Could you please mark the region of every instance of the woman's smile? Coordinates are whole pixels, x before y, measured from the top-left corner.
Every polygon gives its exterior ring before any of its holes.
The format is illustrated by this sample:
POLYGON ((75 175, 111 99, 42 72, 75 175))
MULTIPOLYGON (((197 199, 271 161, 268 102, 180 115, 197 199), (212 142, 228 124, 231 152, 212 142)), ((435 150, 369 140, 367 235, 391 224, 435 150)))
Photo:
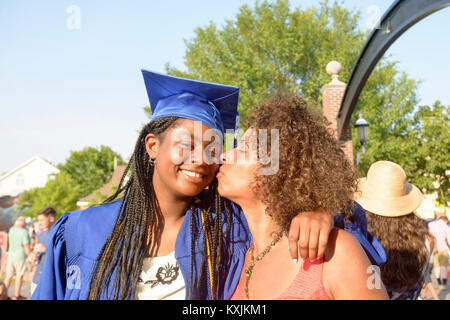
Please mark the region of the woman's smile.
POLYGON ((203 183, 208 179, 208 174, 198 169, 184 168, 180 168, 183 178, 192 183, 198 184, 203 183))

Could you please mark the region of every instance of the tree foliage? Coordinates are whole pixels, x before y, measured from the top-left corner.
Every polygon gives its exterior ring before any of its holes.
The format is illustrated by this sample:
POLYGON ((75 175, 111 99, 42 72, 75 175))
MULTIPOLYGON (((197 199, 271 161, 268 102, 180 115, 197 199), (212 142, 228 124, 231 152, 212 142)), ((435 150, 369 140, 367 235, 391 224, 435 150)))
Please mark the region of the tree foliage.
POLYGON ((70 155, 65 162, 57 166, 60 172, 51 176, 44 187, 31 189, 24 192, 19 199, 19 208, 25 216, 34 216, 40 210, 51 205, 56 209, 58 217, 65 212, 75 210, 77 201, 93 192, 110 180, 114 169, 114 158, 116 158, 116 165, 124 164, 121 156, 108 147, 103 145, 98 148, 87 147, 79 151, 71 151, 70 155))
POLYGON ((341 77, 347 79, 364 42, 366 34, 357 28, 358 12, 352 12, 336 4, 330 6, 327 1, 322 2, 318 8, 310 8, 303 10, 299 8, 291 10, 287 0, 273 2, 265 1, 256 4, 253 9, 246 4, 240 8, 235 20, 228 20, 223 28, 219 28, 212 22, 204 28, 197 28, 193 39, 186 41, 185 63, 187 71, 183 72, 167 65, 167 72, 175 75, 239 86, 240 90, 239 112, 242 118, 260 101, 275 92, 288 92, 299 91, 306 98, 316 104, 320 99, 320 88, 331 79, 324 69, 330 60, 339 60, 343 66, 341 77))
POLYGON ((44 187, 31 189, 24 192, 19 199, 19 208, 22 212, 23 215, 32 217, 36 215, 37 212, 46 207, 51 206, 55 208, 58 218, 63 212, 71 211, 76 209, 76 203, 79 199, 79 186, 75 184, 69 175, 63 172, 61 172, 51 176, 44 187))
POLYGON ((415 115, 415 120, 417 124, 416 137, 415 137, 418 142, 414 157, 419 165, 413 168, 414 183, 425 190, 429 193, 437 192, 440 204, 447 204, 450 200, 449 196, 450 190, 450 131, 449 106, 442 105, 440 101, 436 101, 432 107, 428 106, 420 106, 419 110, 415 115))
POLYGON ((114 158, 116 158, 116 164, 119 165, 124 164, 122 157, 107 146, 101 145, 99 148, 87 147, 79 151, 71 151, 69 158, 66 159, 65 163, 58 165, 59 170, 68 174, 74 182, 80 189, 80 196, 83 197, 88 195, 92 192, 99 188, 104 184, 109 181, 114 170, 114 158))

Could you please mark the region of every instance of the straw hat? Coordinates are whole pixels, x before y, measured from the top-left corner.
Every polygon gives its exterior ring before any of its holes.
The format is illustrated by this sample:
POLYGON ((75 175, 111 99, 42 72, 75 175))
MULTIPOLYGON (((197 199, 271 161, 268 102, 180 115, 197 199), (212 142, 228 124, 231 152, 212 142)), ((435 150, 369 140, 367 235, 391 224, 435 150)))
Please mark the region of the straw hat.
POLYGON ((359 187, 359 191, 355 193, 355 201, 359 203, 364 209, 378 215, 390 217, 396 217, 406 215, 416 210, 420 205, 422 201, 422 193, 417 187, 409 183, 402 167, 395 163, 388 161, 377 161, 371 165, 366 178, 358 179, 359 187))

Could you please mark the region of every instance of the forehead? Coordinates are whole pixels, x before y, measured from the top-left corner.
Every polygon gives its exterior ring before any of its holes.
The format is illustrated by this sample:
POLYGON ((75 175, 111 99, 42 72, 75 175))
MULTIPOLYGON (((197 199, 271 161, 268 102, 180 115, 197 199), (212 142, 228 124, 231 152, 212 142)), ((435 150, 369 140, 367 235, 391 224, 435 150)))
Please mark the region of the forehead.
POLYGON ((222 136, 221 132, 215 129, 213 129, 206 125, 198 121, 193 120, 189 119, 178 119, 174 127, 167 132, 172 140, 179 140, 180 138, 187 137, 193 138, 197 140, 206 141, 211 141, 212 136, 219 138, 223 137, 222 136))
POLYGON ((189 119, 188 119, 181 118, 176 121, 176 126, 175 124, 174 129, 181 128, 183 128, 190 132, 194 132, 195 129, 199 129, 199 128, 203 131, 212 130, 210 127, 202 123, 202 122, 189 119))

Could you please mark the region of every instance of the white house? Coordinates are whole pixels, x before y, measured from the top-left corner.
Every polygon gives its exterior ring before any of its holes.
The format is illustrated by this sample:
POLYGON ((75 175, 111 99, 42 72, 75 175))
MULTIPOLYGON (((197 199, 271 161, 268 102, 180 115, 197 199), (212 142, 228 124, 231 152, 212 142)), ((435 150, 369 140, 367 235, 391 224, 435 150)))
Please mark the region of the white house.
POLYGON ((10 171, 0 176, 0 196, 6 195, 15 196, 26 190, 36 187, 43 187, 49 179, 49 175, 53 173, 58 173, 59 171, 53 164, 35 155, 33 158, 22 164, 10 171))

